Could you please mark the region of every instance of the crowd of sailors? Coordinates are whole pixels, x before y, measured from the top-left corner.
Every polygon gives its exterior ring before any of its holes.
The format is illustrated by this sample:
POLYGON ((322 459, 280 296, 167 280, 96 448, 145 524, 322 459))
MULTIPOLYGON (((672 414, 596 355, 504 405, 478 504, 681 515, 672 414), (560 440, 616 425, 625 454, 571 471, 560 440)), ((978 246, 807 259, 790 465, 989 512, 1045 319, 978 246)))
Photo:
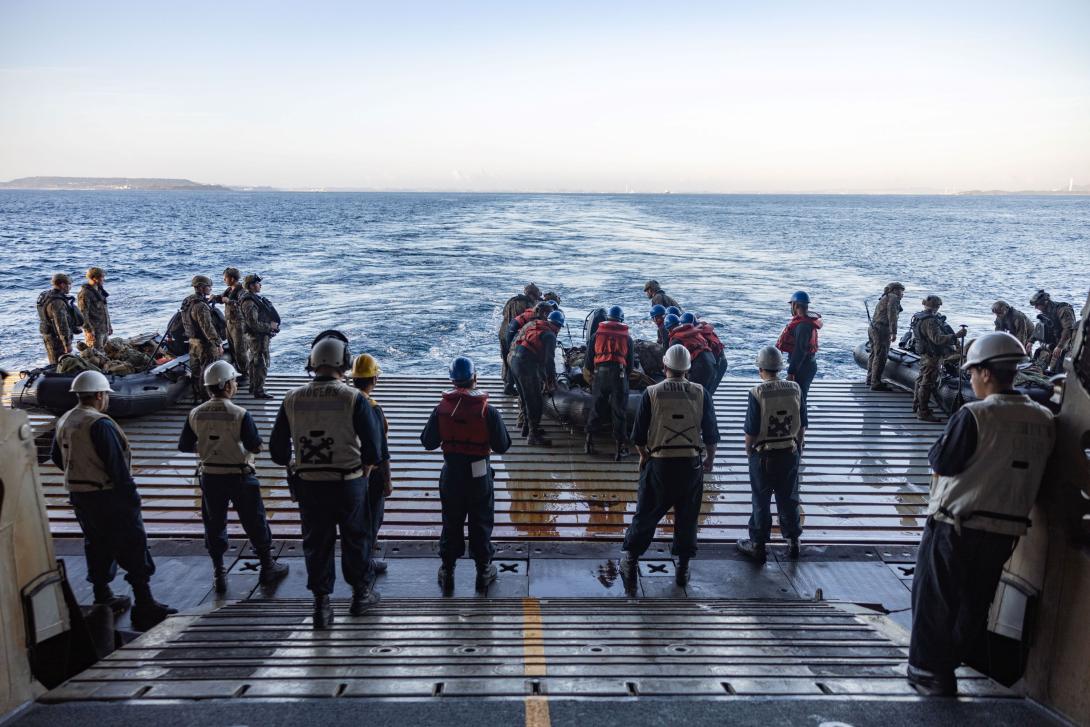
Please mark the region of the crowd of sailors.
MULTIPOLYGON (((958 410, 928 454, 934 480, 914 578, 909 681, 924 694, 956 693, 955 670, 982 629, 1004 563, 1025 529, 1054 438, 1051 412, 1013 389, 1017 367, 1030 354, 1034 335, 1023 315, 1001 301, 996 304, 996 331, 980 336, 961 360, 977 399, 958 410)), ((324 331, 312 341, 306 368, 312 378, 283 396, 268 444, 272 462, 285 467, 292 496, 299 504, 308 588, 314 596, 313 628, 328 629, 333 622, 334 550, 339 535, 343 577, 353 589, 348 614, 360 616, 380 599, 374 582, 387 565, 371 557, 387 497, 392 491, 387 419, 375 396, 382 371, 371 354, 351 355, 348 339, 338 331, 324 331)), ((704 475, 713 471, 720 434, 712 397, 727 366, 716 330, 679 306, 653 279, 644 288, 658 332, 663 377, 643 389, 631 431, 625 419, 635 346, 620 306, 611 306, 588 340, 583 366, 595 406, 587 424, 585 452, 594 453, 593 430, 609 418, 619 460, 632 444, 640 457, 637 504, 620 550, 620 572, 626 591, 636 593, 639 557, 648 549, 660 520, 672 509, 677 584, 686 585, 696 544, 704 475)), ((212 297, 210 278, 196 275, 181 311, 199 395, 179 436, 178 449, 199 457, 203 516, 216 593, 226 593, 227 512, 232 504, 260 560, 259 581, 269 587, 287 575, 288 566, 275 560, 254 462, 264 444, 250 413, 233 401, 244 372, 253 395, 264 398, 269 339, 280 329, 275 309, 260 296, 261 277, 227 269, 225 293, 212 297), (226 305, 233 362, 222 360, 224 336, 207 315, 213 298, 226 305)), ((58 420, 51 459, 61 469, 83 534, 94 599, 120 612, 131 607, 134 628, 148 629, 176 610, 153 599, 150 583, 155 570, 141 518, 140 497, 131 473, 131 452, 122 429, 107 415, 111 383, 102 373, 88 369, 74 378, 71 388, 80 402, 58 420), (132 586, 136 604, 109 588, 120 564, 132 586)), ((771 536, 773 498, 790 559, 800 555, 799 468, 808 427, 807 394, 816 371, 822 319, 803 290, 789 299, 791 316, 775 343, 755 352, 760 379, 749 392, 743 427, 752 494, 749 537, 737 542, 742 554, 764 563, 771 536)), ((442 394, 419 437, 424 448, 444 453, 438 485, 443 512, 438 587, 445 595, 453 592, 455 567, 468 548, 476 568, 475 588, 485 593, 496 577, 491 536, 495 517, 491 454, 507 452, 512 442, 503 419, 478 386, 475 363, 461 355, 449 364, 450 389, 442 394)), ((499 338, 506 392, 520 397, 522 434, 530 445, 548 446, 541 427, 542 395, 557 386, 556 335, 565 322, 559 298, 531 284, 506 304, 499 338)), ((52 361, 70 352, 74 325, 66 275, 39 299, 43 338, 52 361)), ((883 388, 881 358, 896 337, 903 284, 888 285, 872 319, 870 384, 883 388)), ((102 271, 92 267, 78 305, 89 348, 111 336, 102 271)), ((1039 291, 1031 301, 1055 329, 1044 341, 1051 367, 1063 360, 1074 325, 1072 308, 1039 291)), ((937 313, 942 301, 929 295, 910 326, 922 356, 960 339, 937 313)), ((918 391, 917 407, 923 419, 931 412, 918 391)))

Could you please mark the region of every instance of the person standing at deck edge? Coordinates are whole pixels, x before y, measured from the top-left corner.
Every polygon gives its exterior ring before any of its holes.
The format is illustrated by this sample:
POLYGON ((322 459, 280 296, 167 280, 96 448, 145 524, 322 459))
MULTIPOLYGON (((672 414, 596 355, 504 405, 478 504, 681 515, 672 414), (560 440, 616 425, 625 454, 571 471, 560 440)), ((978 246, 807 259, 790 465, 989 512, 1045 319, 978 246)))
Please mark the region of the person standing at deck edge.
POLYGON ((807 292, 799 290, 792 295, 789 301, 792 317, 781 333, 775 347, 788 355, 787 380, 797 382, 801 391, 801 424, 804 429, 808 427, 808 412, 807 405, 808 391, 817 371, 816 354, 819 347, 819 331, 823 324, 822 315, 809 311, 810 298, 807 292))
POLYGON ((454 572, 457 561, 465 552, 464 528, 468 518, 470 551, 476 563, 476 591, 485 591, 496 578, 497 570, 492 561, 494 550, 491 539, 494 522, 493 472, 489 458, 491 452, 502 454, 510 448, 511 440, 499 411, 487 403, 488 395, 476 389, 476 371, 472 359, 462 356, 454 358, 448 370, 454 388, 443 393, 441 402, 433 410, 419 439, 426 450, 442 449, 444 461, 438 482, 442 509, 442 530, 439 543, 439 552, 442 562, 438 574, 438 582, 445 595, 452 595, 454 587, 454 572))
POLYGON ((965 365, 977 401, 966 404, 951 417, 944 432, 928 453, 933 473, 927 519, 918 550, 912 596, 912 626, 907 677, 910 684, 926 696, 952 696, 958 691, 955 671, 985 632, 988 612, 1006 561, 1031 523, 1029 519, 1055 439, 1052 413, 1012 388, 1017 364, 1025 358, 1024 346, 1016 337, 1002 331, 982 335, 969 349, 965 365))

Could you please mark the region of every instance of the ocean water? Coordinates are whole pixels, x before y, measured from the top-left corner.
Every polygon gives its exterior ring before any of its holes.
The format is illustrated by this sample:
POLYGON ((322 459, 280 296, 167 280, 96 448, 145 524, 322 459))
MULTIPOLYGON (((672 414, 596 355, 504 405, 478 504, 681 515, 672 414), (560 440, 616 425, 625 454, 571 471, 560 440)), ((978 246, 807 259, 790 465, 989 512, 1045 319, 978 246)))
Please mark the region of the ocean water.
POLYGON ((789 315, 786 300, 795 289, 806 289, 824 320, 818 377, 862 379, 850 352, 866 335, 865 299, 873 301, 893 278, 907 284, 905 323, 925 294, 940 294, 951 323, 969 325, 971 334, 991 330, 990 303, 1002 297, 1032 315, 1028 297, 1040 286, 1080 308, 1090 284, 1090 196, 692 196, 472 194, 81 192, 0 191, 0 367, 17 370, 45 362, 33 304, 54 271, 66 271, 77 281, 90 264, 105 268, 115 331, 123 336, 164 328, 198 272, 218 280, 228 264, 264 277, 264 291, 284 317, 283 332, 272 341, 272 370, 302 373, 309 341, 320 330, 339 327, 351 337, 353 351, 374 353, 386 373, 443 376, 453 355, 472 355, 485 375, 499 372, 496 332, 503 303, 529 280, 560 294, 569 324, 561 343, 579 343, 586 314, 599 305, 622 304, 637 337, 655 338, 642 285, 654 277, 683 305, 715 323, 726 346, 732 374, 752 376, 755 350, 774 341, 789 315))

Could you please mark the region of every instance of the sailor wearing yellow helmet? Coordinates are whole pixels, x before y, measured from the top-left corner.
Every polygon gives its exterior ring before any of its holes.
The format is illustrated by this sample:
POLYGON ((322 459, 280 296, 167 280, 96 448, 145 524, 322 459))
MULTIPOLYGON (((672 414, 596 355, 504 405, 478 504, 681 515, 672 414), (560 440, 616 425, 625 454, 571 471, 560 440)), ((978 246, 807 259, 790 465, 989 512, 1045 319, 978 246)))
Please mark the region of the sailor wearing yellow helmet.
MULTIPOLYGON (((382 371, 374 357, 363 352, 355 358, 351 372, 352 383, 365 397, 381 424, 381 461, 371 472, 368 479, 368 503, 371 516, 372 542, 377 545, 377 537, 383 520, 385 498, 392 494, 392 486, 389 449, 388 444, 389 424, 380 405, 373 395, 374 390, 382 371)), ((385 561, 371 557, 371 572, 376 576, 386 572, 388 565, 385 561)))

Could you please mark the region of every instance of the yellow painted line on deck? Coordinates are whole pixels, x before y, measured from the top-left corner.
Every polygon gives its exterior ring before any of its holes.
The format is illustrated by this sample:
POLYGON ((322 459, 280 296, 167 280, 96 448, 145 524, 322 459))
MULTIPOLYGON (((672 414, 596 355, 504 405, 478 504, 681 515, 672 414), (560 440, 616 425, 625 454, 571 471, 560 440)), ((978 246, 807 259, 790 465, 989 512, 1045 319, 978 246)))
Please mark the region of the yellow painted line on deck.
MULTIPOLYGON (((535 598, 523 598, 523 624, 524 676, 533 678, 546 676, 546 669, 543 625, 541 615, 540 602, 535 598)), ((525 698, 525 717, 526 727, 550 727, 551 723, 547 697, 543 695, 532 695, 525 698)))

